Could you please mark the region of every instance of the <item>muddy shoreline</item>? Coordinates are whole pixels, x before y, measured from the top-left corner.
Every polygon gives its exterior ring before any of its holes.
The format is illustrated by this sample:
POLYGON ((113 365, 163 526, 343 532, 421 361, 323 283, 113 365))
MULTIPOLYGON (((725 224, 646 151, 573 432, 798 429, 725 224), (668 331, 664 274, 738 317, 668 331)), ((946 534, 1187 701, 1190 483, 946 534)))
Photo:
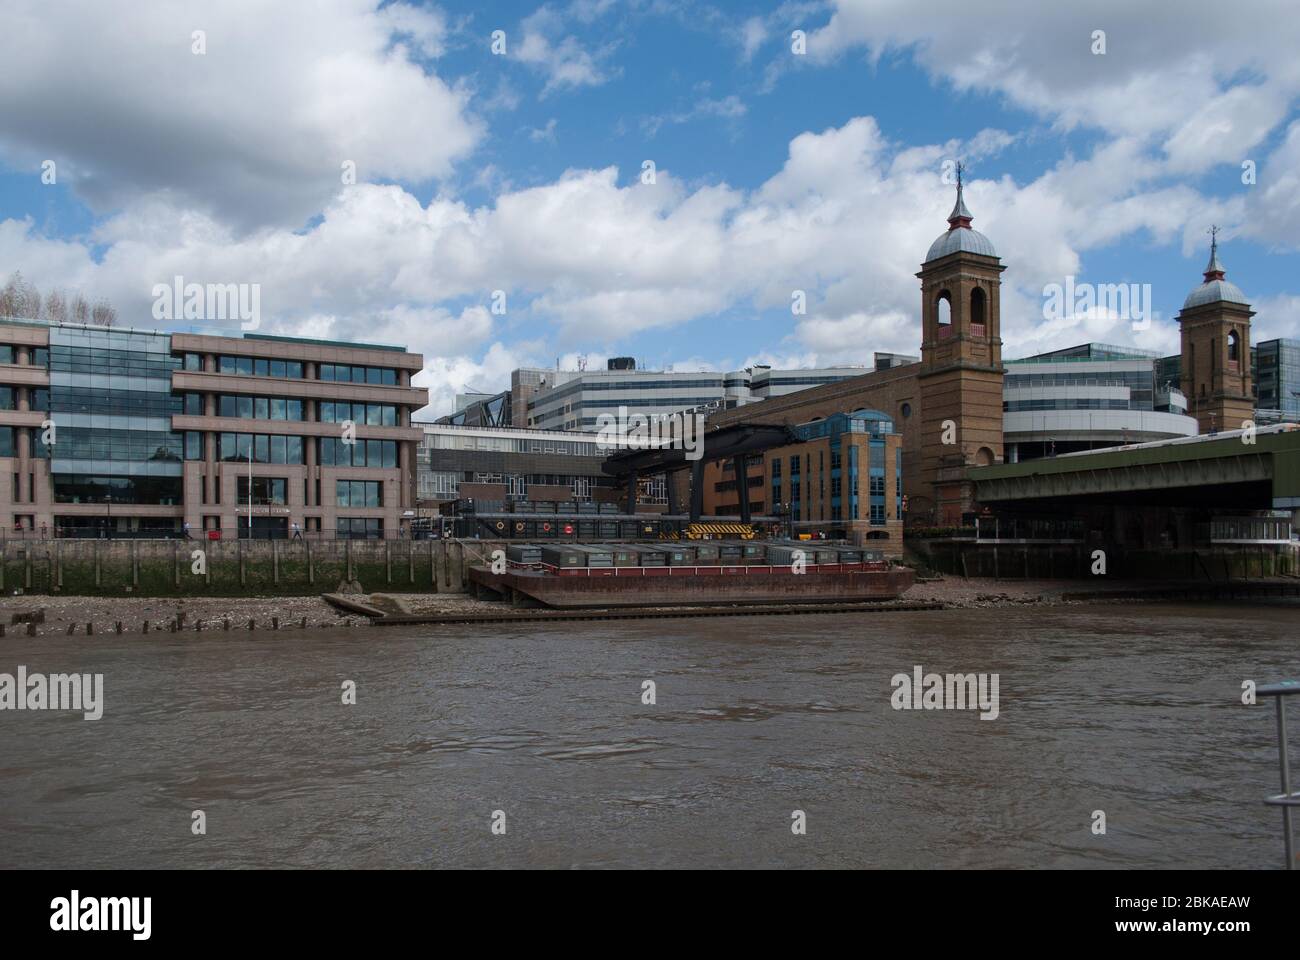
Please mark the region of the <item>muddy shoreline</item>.
MULTIPOLYGON (((340 611, 319 597, 159 598, 113 598, 54 596, 9 596, 0 598, 0 621, 12 635, 26 630, 25 623, 10 623, 14 615, 44 611, 44 620, 35 627, 38 635, 67 634, 70 626, 74 635, 85 635, 88 622, 96 635, 115 633, 120 622, 122 633, 221 630, 254 630, 290 630, 369 626, 366 617, 340 611)), ((1011 581, 982 578, 946 578, 916 583, 896 604, 903 607, 920 602, 941 604, 944 608, 975 609, 1030 605, 1081 605, 1093 602, 1143 602, 1107 598, 1104 594, 1084 601, 1064 596, 1094 586, 1076 581, 1011 581)), ((385 594, 356 594, 355 598, 394 613, 417 616, 499 614, 510 608, 499 602, 477 600, 463 594, 385 594)), ((1113 584, 1116 591, 1133 584, 1113 584)), ((890 601, 879 605, 888 609, 890 601)))

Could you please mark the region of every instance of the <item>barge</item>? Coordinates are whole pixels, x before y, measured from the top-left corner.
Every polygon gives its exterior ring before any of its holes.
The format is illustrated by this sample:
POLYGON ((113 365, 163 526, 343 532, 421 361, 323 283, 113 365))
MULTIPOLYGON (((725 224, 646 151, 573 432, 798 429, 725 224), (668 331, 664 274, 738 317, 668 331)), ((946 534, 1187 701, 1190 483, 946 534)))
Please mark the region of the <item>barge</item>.
MULTIPOLYGON (((819 543, 807 551, 806 562, 797 565, 788 560, 793 554, 784 547, 769 546, 767 550, 746 550, 739 544, 715 541, 707 544, 595 544, 545 545, 540 552, 540 562, 521 562, 512 558, 503 572, 494 572, 489 565, 469 568, 470 587, 476 598, 498 597, 518 606, 543 606, 560 609, 634 607, 714 606, 721 604, 821 604, 897 600, 914 584, 914 570, 892 565, 877 551, 819 543)), ((536 554, 519 550, 515 555, 533 558, 536 554)))

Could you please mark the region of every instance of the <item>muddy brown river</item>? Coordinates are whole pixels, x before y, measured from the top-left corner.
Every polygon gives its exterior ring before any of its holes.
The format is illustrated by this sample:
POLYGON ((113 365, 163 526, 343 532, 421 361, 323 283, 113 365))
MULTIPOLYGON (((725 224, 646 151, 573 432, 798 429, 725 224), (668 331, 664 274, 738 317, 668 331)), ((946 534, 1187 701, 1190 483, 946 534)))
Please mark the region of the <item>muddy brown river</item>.
POLYGON ((1278 789, 1273 706, 1243 707, 1240 684, 1300 676, 1300 605, 1151 605, 1032 607, 875 614, 512 625, 491 633, 469 626, 270 635, 203 634, 34 638, 12 635, 0 641, 0 672, 103 674, 103 718, 92 722, 73 711, 0 710, 0 867, 795 867, 1260 867, 1282 866, 1280 816, 1260 800, 1278 789), (894 709, 895 674, 978 673, 997 678, 998 716, 984 721, 978 709, 894 709), (1105 834, 1094 833, 1095 811, 1105 812, 1105 834), (355 683, 355 704, 342 703, 346 683, 355 683), (207 833, 194 834, 195 811, 202 811, 207 833))

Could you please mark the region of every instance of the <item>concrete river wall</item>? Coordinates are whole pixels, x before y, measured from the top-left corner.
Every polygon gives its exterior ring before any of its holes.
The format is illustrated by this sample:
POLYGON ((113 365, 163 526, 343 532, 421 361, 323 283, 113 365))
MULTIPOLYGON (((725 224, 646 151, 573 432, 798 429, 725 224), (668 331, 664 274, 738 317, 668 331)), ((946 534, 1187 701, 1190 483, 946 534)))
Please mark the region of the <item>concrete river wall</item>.
POLYGON ((365 592, 465 593, 468 566, 488 561, 491 551, 504 545, 493 541, 418 540, 242 541, 67 540, 9 541, 0 544, 0 595, 22 594, 97 596, 176 596, 309 595, 335 591, 343 581, 358 581, 365 592))

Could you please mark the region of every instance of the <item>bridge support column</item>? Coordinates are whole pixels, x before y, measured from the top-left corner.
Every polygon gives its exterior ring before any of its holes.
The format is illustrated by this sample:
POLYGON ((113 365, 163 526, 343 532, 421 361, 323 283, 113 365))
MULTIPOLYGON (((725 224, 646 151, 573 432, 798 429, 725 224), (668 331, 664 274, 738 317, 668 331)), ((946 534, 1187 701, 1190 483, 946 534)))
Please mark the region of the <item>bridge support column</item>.
POLYGON ((733 458, 734 472, 736 477, 741 523, 747 523, 751 521, 750 503, 748 490, 747 459, 744 455, 739 455, 733 458))
POLYGON ((702 513, 704 488, 704 468, 705 462, 702 458, 693 462, 691 469, 690 510, 690 523, 698 522, 702 513))
POLYGON ((628 484, 626 500, 626 514, 636 514, 636 499, 639 476, 636 471, 632 471, 628 477, 628 484))

